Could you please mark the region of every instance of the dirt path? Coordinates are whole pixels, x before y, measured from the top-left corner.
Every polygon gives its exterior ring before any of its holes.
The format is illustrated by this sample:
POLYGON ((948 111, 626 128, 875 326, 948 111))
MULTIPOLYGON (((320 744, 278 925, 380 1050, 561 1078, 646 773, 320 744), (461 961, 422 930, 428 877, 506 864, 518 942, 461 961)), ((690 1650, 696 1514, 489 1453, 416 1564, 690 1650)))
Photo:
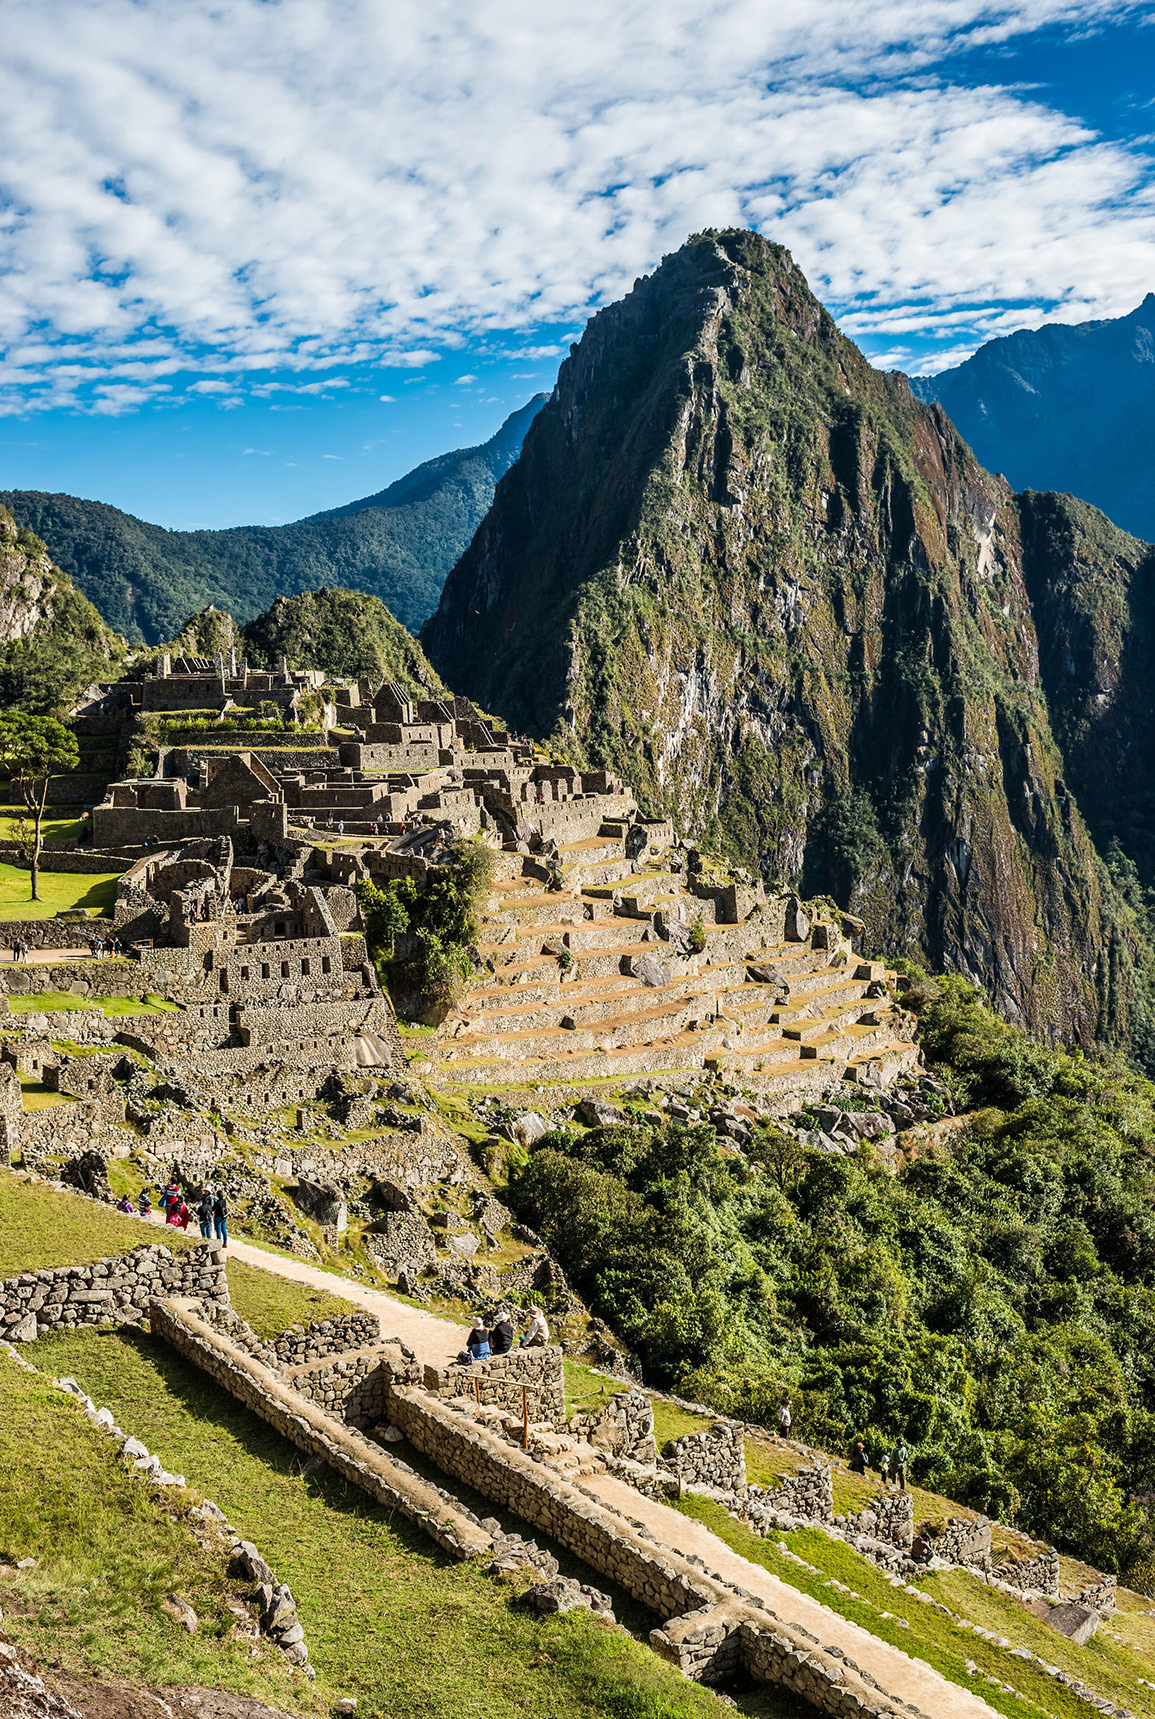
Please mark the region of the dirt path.
MULTIPOLYGON (((995 1710, 979 1697, 941 1677, 933 1668, 884 1642, 736 1553, 706 1526, 665 1505, 647 1499, 624 1482, 604 1474, 587 1476, 582 1484, 610 1506, 630 1518, 642 1521, 662 1542, 682 1553, 695 1552, 711 1570, 755 1595, 785 1621, 799 1625, 826 1645, 839 1647, 893 1695, 918 1707, 933 1719, 995 1719, 995 1710)), ((397 1300, 383 1291, 369 1288, 300 1261, 272 1253, 249 1242, 229 1242, 228 1257, 328 1291, 380 1315, 383 1334, 402 1338, 422 1361, 442 1365, 463 1347, 464 1327, 397 1300)), ((896 1607, 902 1612, 897 1590, 896 1607)))

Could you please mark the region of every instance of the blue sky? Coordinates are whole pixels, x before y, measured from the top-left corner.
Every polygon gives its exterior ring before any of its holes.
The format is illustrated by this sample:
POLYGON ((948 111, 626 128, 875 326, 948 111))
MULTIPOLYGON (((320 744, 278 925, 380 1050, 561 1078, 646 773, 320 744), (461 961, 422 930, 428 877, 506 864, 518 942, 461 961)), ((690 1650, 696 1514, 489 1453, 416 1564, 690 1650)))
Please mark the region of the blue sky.
POLYGON ((0 488, 39 488, 95 496, 172 527, 286 520, 372 492, 432 453, 482 440, 531 393, 547 387, 586 318, 703 225, 751 224, 790 247, 821 297, 876 362, 924 371, 959 361, 984 339, 1055 316, 1069 322, 1127 312, 1155 285, 1155 3, 1077 0, 724 0, 473 0, 92 0, 7 0, 5 105, 0 111, 0 488))

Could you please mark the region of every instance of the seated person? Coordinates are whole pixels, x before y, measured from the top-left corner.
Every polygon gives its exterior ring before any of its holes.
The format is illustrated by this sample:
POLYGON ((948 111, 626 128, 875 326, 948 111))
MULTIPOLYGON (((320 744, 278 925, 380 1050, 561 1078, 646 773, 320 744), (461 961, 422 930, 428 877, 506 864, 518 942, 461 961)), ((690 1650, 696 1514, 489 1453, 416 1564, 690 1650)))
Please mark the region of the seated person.
POLYGON ((509 1308, 503 1305, 497 1309, 490 1333, 491 1352, 495 1355, 501 1355, 509 1352, 513 1347, 514 1329, 509 1308))
POLYGON ((152 1203, 147 1190, 142 1189, 139 1199, 139 1212, 142 1217, 147 1217, 152 1212, 152 1203))
POLYGON ((488 1335, 484 1322, 476 1316, 472 1321, 471 1328, 466 1341, 466 1348, 463 1354, 472 1362, 488 1357, 491 1353, 488 1335))
POLYGON ((521 1342, 522 1347, 536 1347, 549 1345, 549 1332, 543 1311, 537 1304, 531 1304, 529 1309, 531 1316, 531 1321, 526 1333, 521 1342))
POLYGON ((116 1209, 123 1213, 135 1215, 135 1208, 131 1199, 126 1194, 117 1202, 116 1209))

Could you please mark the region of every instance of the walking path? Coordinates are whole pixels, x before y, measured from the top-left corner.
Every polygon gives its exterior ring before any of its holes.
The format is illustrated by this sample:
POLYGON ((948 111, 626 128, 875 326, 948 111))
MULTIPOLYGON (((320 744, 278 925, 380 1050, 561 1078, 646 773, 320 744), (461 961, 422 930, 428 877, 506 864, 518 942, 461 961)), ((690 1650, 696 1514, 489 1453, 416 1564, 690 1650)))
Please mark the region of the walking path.
MULTIPOLYGON (((590 1474, 580 1484, 626 1517, 643 1522, 660 1541, 683 1554, 694 1552, 714 1572, 758 1597, 782 1620, 800 1626, 827 1646, 839 1646, 890 1694, 916 1706, 933 1719, 995 1719, 995 1710, 979 1697, 944 1678, 931 1667, 883 1641, 739 1555, 705 1525, 645 1496, 609 1474, 590 1474)), ((399 1337, 412 1348, 420 1361, 442 1366, 461 1350, 464 1327, 303 1261, 272 1253, 249 1242, 229 1241, 228 1257, 340 1296, 381 1316, 383 1335, 399 1337)))

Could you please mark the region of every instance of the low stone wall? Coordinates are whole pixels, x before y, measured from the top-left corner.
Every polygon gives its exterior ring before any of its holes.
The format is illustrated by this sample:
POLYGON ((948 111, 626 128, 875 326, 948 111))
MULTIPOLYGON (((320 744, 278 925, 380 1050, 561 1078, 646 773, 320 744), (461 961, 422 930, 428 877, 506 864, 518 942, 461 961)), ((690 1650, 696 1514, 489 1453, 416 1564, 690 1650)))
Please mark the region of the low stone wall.
POLYGON ((975 1566, 989 1571, 991 1564, 991 1523, 987 1518, 981 1517, 977 1520, 948 1518, 940 1533, 928 1533, 924 1527, 915 1540, 912 1550, 915 1557, 935 1557, 953 1564, 975 1566))
POLYGON ((368 1310, 316 1322, 304 1327, 293 1327, 261 1347, 262 1358, 272 1365, 287 1369, 381 1342, 380 1319, 368 1310))
POLYGON ((351 1424, 372 1424, 388 1417, 391 1387, 398 1381, 416 1382, 420 1369, 410 1353, 399 1344, 380 1345, 374 1350, 321 1360, 285 1371, 285 1383, 327 1412, 351 1424))
POLYGON ((908 1551, 913 1546, 913 1496, 904 1490, 878 1492, 863 1511, 839 1520, 849 1531, 882 1541, 908 1551))
POLYGON ((464 1514, 454 1509, 441 1493, 352 1428, 344 1425, 281 1379, 204 1319, 195 1304, 181 1298, 154 1299, 148 1308, 151 1329, 297 1447, 322 1460, 383 1505, 397 1510, 421 1527, 450 1556, 458 1558, 492 1555, 493 1539, 464 1514))
MULTIPOLYGON (((119 958, 84 959, 75 962, 14 964, 4 964, 0 969, 0 989, 9 996, 31 996, 47 992, 69 993, 78 996, 99 995, 141 1001, 152 988, 136 963, 119 958)), ((86 934, 77 933, 69 947, 84 943, 86 934)))
POLYGON ((750 1487, 746 1499, 747 1512, 753 1517, 758 1513, 777 1512, 799 1518, 829 1523, 834 1520, 832 1472, 828 1464, 817 1462, 800 1468, 795 1474, 784 1479, 779 1487, 769 1489, 750 1487))
POLYGON ((561 1348, 553 1345, 539 1349, 516 1349, 505 1355, 491 1357, 469 1365, 454 1365, 441 1368, 425 1365, 424 1388, 443 1398, 465 1398, 484 1407, 499 1407, 520 1417, 527 1400, 529 1420, 537 1422, 547 1421, 559 1428, 565 1425, 564 1377, 561 1348))
POLYGON ((1009 1560, 996 1566, 992 1573, 999 1579, 1021 1590, 1030 1590, 1057 1597, 1060 1591, 1060 1569, 1058 1553, 1052 1548, 1047 1548, 1035 1557, 1025 1561, 1009 1560))
POLYGON ((391 1391, 391 1416, 412 1444, 440 1467, 566 1546, 591 1568, 625 1588, 636 1600, 670 1621, 650 1635, 654 1649, 704 1682, 728 1638, 741 1630, 733 1661, 719 1668, 715 1681, 741 1666, 755 1678, 789 1688, 835 1719, 893 1719, 895 1708, 876 1683, 799 1626, 785 1622, 701 1566, 653 1538, 647 1531, 468 1418, 465 1413, 413 1386, 391 1391), (698 1629, 709 1639, 703 1657, 682 1657, 678 1644, 698 1629))
POLYGON ((658 1459, 654 1434, 654 1415, 652 1401, 645 1392, 631 1388, 616 1394, 597 1414, 575 1414, 569 1422, 570 1430, 606 1455, 646 1465, 654 1465, 658 1459))
POLYGON ((682 1484, 706 1485, 728 1492, 743 1492, 747 1486, 743 1431, 739 1423, 719 1419, 709 1430, 685 1435, 664 1445, 662 1453, 662 1465, 682 1484))
MULTIPOLYGON (((71 949, 85 947, 89 936, 111 937, 114 933, 114 922, 108 918, 87 918, 81 921, 49 920, 22 920, 6 919, 0 927, 0 947, 10 950, 13 942, 18 940, 26 941, 31 949, 71 949)), ((16 963, 16 971, 22 973, 29 969, 16 963)), ((111 866, 103 869, 116 869, 111 866)))
POLYGON ((1117 1610, 1117 1578, 1113 1575, 1106 1575, 1093 1582, 1087 1584, 1072 1596, 1075 1602, 1088 1607, 1104 1615, 1117 1610))
POLYGON ((31 1342, 46 1330, 106 1323, 123 1323, 139 1321, 156 1295, 194 1296, 205 1301, 228 1304, 229 1294, 223 1253, 211 1243, 174 1252, 155 1243, 89 1264, 27 1273, 0 1282, 0 1336, 10 1341, 31 1342))

